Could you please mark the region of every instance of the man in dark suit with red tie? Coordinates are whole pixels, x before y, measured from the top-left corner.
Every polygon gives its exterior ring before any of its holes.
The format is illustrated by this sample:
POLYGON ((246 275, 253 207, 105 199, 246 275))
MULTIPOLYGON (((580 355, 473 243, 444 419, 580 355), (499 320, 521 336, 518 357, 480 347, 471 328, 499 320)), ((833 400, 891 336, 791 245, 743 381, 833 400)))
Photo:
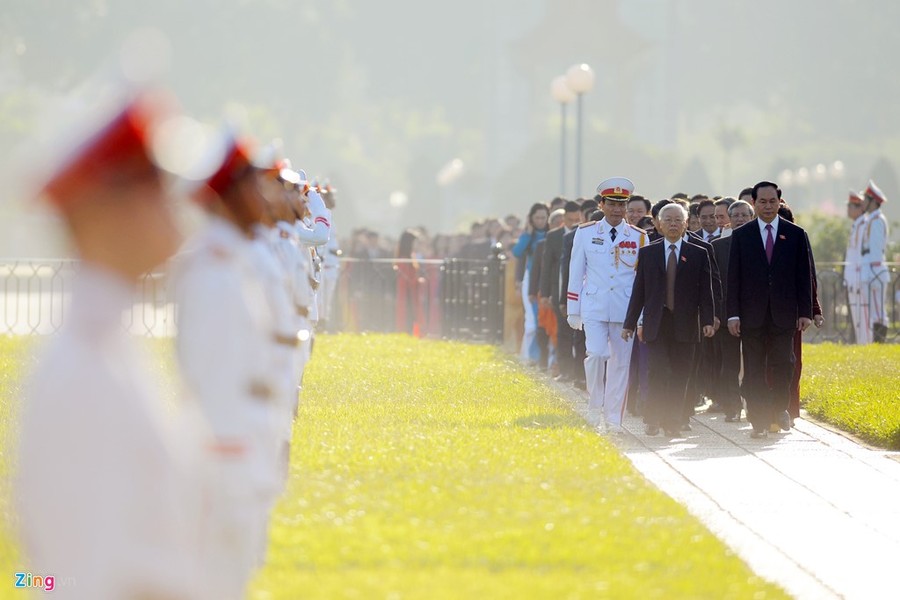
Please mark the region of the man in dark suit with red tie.
POLYGON ((809 245, 807 235, 803 229, 777 216, 782 192, 775 183, 764 181, 753 186, 753 197, 758 218, 733 231, 729 258, 727 300, 728 329, 731 334, 741 338, 744 366, 742 393, 747 403, 748 419, 753 426, 752 438, 766 438, 770 424, 777 423, 787 432, 790 428, 790 417, 787 411, 794 366, 793 341, 796 330, 805 331, 812 322, 812 290, 809 245))
POLYGON ((622 332, 622 338, 629 339, 640 319, 642 324, 639 334, 648 347, 649 370, 653 374, 647 406, 643 409, 647 435, 657 435, 661 426, 670 437, 677 437, 681 428, 686 389, 701 331, 706 338, 714 336, 714 305, 710 257, 704 248, 687 242, 682 238, 687 225, 687 212, 678 204, 669 204, 659 212, 658 221, 665 237, 640 249, 636 276, 622 332))

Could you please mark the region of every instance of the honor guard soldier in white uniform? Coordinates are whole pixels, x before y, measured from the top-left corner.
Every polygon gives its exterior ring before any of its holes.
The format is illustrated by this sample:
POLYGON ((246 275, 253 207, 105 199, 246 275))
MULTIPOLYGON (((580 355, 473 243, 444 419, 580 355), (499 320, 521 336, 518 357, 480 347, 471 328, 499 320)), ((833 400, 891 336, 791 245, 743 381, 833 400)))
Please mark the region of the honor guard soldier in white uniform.
MULTIPOLYGON (((318 304, 319 328, 327 328, 331 320, 335 293, 339 279, 341 251, 332 221, 329 241, 325 246, 319 248, 319 253, 322 258, 321 286, 317 294, 318 304)), ((327 182, 321 192, 326 207, 332 212, 335 207, 335 198, 336 190, 327 182)))
POLYGON ((301 181, 294 199, 295 210, 300 217, 295 223, 295 229, 301 248, 305 248, 308 262, 307 290, 313 301, 310 307, 309 321, 313 329, 313 340, 315 327, 319 318, 318 311, 317 292, 320 284, 319 277, 320 263, 314 247, 326 245, 331 237, 331 212, 325 205, 321 195, 317 189, 309 184, 304 170, 298 170, 301 181))
POLYGON ((847 206, 847 213, 852 222, 845 259, 844 276, 844 284, 847 290, 849 306, 857 345, 871 343, 871 330, 867 319, 868 311, 868 294, 863 292, 860 282, 861 276, 861 257, 862 241, 865 230, 866 214, 863 206, 864 200, 862 193, 850 191, 847 206))
POLYGON ((154 93, 145 90, 113 106, 103 106, 103 118, 88 126, 86 134, 79 136, 42 191, 62 217, 80 258, 64 329, 48 346, 31 379, 23 404, 16 490, 23 546, 30 570, 48 577, 43 586, 55 598, 118 600, 123 598, 172 599, 202 598, 207 581, 197 577, 200 561, 200 531, 198 522, 202 509, 199 430, 183 431, 180 437, 139 356, 139 344, 122 327, 122 312, 133 308, 135 280, 173 255, 180 239, 165 197, 159 171, 150 158, 148 132, 166 116, 154 93))
POLYGON ((257 170, 251 162, 248 146, 227 135, 213 174, 196 196, 209 215, 209 224, 185 250, 175 270, 174 284, 178 306, 177 354, 184 382, 200 404, 215 438, 209 449, 213 465, 212 492, 204 526, 207 561, 199 578, 213 593, 213 597, 231 600, 245 597, 247 582, 261 561, 267 533, 268 515, 279 486, 276 436, 280 382, 273 370, 276 330, 264 285, 257 270, 253 247, 254 229, 262 217, 265 202, 258 190, 257 170))
POLYGON ((861 274, 861 283, 863 290, 868 292, 868 307, 869 317, 868 322, 871 326, 872 342, 883 343, 887 340, 888 322, 885 301, 890 275, 886 264, 886 245, 888 237, 888 222, 881 210, 882 204, 887 201, 886 196, 871 179, 864 193, 866 217, 860 252, 861 274))
POLYGON ((291 169, 281 166, 283 162, 279 161, 264 171, 260 181, 263 194, 267 199, 275 226, 270 230, 272 249, 285 278, 290 326, 295 333, 290 345, 290 365, 286 372, 288 389, 285 405, 282 436, 284 443, 283 466, 287 475, 290 442, 294 417, 299 399, 299 386, 308 353, 311 328, 308 321, 310 301, 306 289, 305 249, 300 248, 293 225, 296 216, 290 202, 290 196, 296 193, 296 187, 300 181, 299 175, 291 169))
POLYGON ((638 252, 647 242, 646 233, 624 221, 627 200, 633 191, 633 183, 625 178, 617 177, 603 181, 597 188, 605 218, 600 221, 583 224, 576 230, 570 263, 567 297, 567 319, 573 329, 584 329, 586 342, 585 370, 589 395, 589 413, 592 424, 600 424, 601 415, 609 432, 621 433, 626 390, 633 339, 622 340, 621 332, 635 276, 638 252))
POLYGON ((282 238, 276 225, 278 208, 284 199, 282 185, 271 177, 268 163, 257 171, 257 181, 266 203, 261 222, 254 225, 253 258, 256 270, 266 290, 266 297, 273 320, 274 330, 271 340, 274 345, 272 349, 273 360, 270 367, 277 382, 276 398, 279 411, 276 436, 280 448, 279 457, 281 492, 286 483, 289 463, 289 452, 294 410, 299 400, 295 370, 300 343, 293 300, 293 278, 287 269, 295 264, 289 259, 287 265, 279 260, 279 245, 285 242, 287 247, 281 249, 290 252, 290 238, 282 238))

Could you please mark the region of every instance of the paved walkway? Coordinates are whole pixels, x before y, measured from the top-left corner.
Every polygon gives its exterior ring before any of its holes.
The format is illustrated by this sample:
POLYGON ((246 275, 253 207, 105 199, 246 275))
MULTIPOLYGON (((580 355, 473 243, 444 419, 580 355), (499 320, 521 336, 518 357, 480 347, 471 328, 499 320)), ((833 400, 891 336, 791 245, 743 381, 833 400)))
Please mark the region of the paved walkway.
MULTIPOLYGON (((900 453, 869 449, 837 433, 800 418, 791 432, 772 434, 766 440, 750 439, 748 422, 725 423, 722 415, 700 413, 692 419, 692 431, 677 439, 644 436, 641 420, 626 415, 626 434, 613 437, 620 449, 649 480, 688 508, 761 576, 778 583, 798 599, 844 598, 861 599, 900 598, 900 453)), ((581 414, 586 414, 586 396, 566 390, 581 414)))

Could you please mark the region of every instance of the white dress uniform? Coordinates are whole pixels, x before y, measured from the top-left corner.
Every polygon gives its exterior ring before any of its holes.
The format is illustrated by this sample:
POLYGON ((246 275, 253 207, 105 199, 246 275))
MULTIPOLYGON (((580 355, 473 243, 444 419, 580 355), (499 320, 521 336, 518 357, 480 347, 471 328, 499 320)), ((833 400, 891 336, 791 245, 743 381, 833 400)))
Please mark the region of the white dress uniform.
POLYGON ((621 332, 635 277, 638 252, 647 242, 646 232, 623 222, 614 227, 604 220, 579 227, 575 234, 570 265, 570 276, 567 294, 567 315, 579 315, 584 325, 586 348, 585 370, 590 401, 589 411, 602 411, 607 427, 621 428, 633 338, 626 341, 621 338, 621 332))
POLYGON ((885 302, 890 275, 886 264, 886 244, 888 237, 888 222, 880 208, 867 214, 864 225, 860 253, 860 276, 861 286, 868 299, 868 318, 865 323, 870 327, 872 337, 876 337, 876 326, 886 327, 888 323, 885 302))
POLYGON ((309 223, 299 220, 295 223, 295 233, 300 244, 307 246, 322 246, 328 243, 331 233, 331 212, 325 205, 319 193, 311 189, 308 193, 308 207, 310 212, 309 223))
POLYGON ((852 222, 845 259, 844 283, 848 291, 849 306, 857 344, 866 344, 871 343, 871 329, 868 322, 868 294, 863 292, 861 285, 861 258, 862 240, 865 230, 866 216, 864 212, 852 222))
POLYGON ((295 225, 295 233, 301 248, 307 247, 310 261, 307 280, 312 300, 309 318, 310 323, 314 327, 318 320, 318 301, 316 297, 316 292, 319 286, 319 281, 317 277, 317 268, 313 256, 314 247, 328 244, 331 234, 331 211, 326 207, 320 193, 311 189, 308 193, 308 206, 310 213, 308 220, 296 220, 295 225))
POLYGON ((321 287, 317 296, 318 304, 318 315, 320 320, 327 323, 331 320, 334 298, 340 274, 340 247, 334 227, 332 222, 330 230, 328 243, 318 250, 322 260, 321 287))
POLYGON ((256 273, 252 244, 233 224, 213 216, 207 227, 181 256, 172 273, 177 303, 177 351, 183 379, 203 410, 215 440, 209 445, 213 473, 205 531, 206 564, 197 579, 210 589, 213 597, 227 599, 243 598, 248 581, 260 561, 267 533, 268 515, 280 484, 276 463, 279 448, 273 438, 279 382, 272 371, 274 326, 265 291, 256 273))
POLYGON ((134 286, 109 272, 85 263, 79 269, 66 324, 31 377, 23 407, 16 492, 24 546, 31 572, 56 577, 52 597, 103 600, 144 597, 188 598, 217 597, 206 588, 210 580, 200 576, 200 518, 203 506, 200 465, 203 437, 198 430, 177 430, 173 416, 165 414, 163 403, 141 361, 138 344, 122 328, 122 311, 132 306, 134 286))
POLYGON ((272 318, 272 328, 269 333, 272 361, 269 367, 277 386, 275 394, 277 400, 276 407, 278 412, 276 428, 273 433, 279 442, 280 449, 278 465, 281 476, 282 491, 287 478, 289 458, 288 454, 293 422, 293 415, 298 399, 298 392, 295 372, 296 356, 299 346, 298 330, 296 326, 295 311, 289 292, 292 287, 292 279, 278 260, 274 239, 281 239, 274 230, 257 224, 252 247, 252 259, 257 274, 266 292, 266 299, 272 318))
MULTIPOLYGON (((299 245, 295 235, 295 227, 284 221, 279 221, 272 235, 277 235, 275 242, 275 252, 288 279, 289 298, 294 311, 295 323, 299 344, 294 354, 293 380, 296 387, 300 385, 304 368, 309 356, 309 343, 311 334, 310 309, 313 299, 309 292, 308 274, 309 264, 307 249, 299 245)), ((296 408, 296 398, 292 411, 296 408)))

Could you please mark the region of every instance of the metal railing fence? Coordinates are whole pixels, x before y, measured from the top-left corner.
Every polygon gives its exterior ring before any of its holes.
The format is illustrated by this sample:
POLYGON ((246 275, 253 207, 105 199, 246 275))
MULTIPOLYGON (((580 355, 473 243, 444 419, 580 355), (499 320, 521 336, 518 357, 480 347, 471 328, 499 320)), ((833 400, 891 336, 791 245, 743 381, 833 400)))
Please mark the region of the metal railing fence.
MULTIPOLYGON (((502 255, 485 260, 342 259, 328 330, 355 332, 405 332, 420 336, 500 343, 503 339, 505 301, 504 286, 506 260, 502 255)), ((61 259, 0 259, 0 335, 46 335, 58 331, 65 321, 67 301, 78 266, 78 261, 61 259)), ((174 336, 176 311, 166 270, 144 275, 137 284, 133 308, 123 314, 123 327, 133 334, 156 337, 174 336)), ((823 263, 818 265, 818 295, 826 323, 821 329, 811 328, 804 338, 809 342, 853 343, 854 335, 847 291, 843 283, 843 263, 823 263)), ((888 342, 900 342, 900 263, 888 263, 890 277, 886 293, 886 309, 889 322, 888 342)))

